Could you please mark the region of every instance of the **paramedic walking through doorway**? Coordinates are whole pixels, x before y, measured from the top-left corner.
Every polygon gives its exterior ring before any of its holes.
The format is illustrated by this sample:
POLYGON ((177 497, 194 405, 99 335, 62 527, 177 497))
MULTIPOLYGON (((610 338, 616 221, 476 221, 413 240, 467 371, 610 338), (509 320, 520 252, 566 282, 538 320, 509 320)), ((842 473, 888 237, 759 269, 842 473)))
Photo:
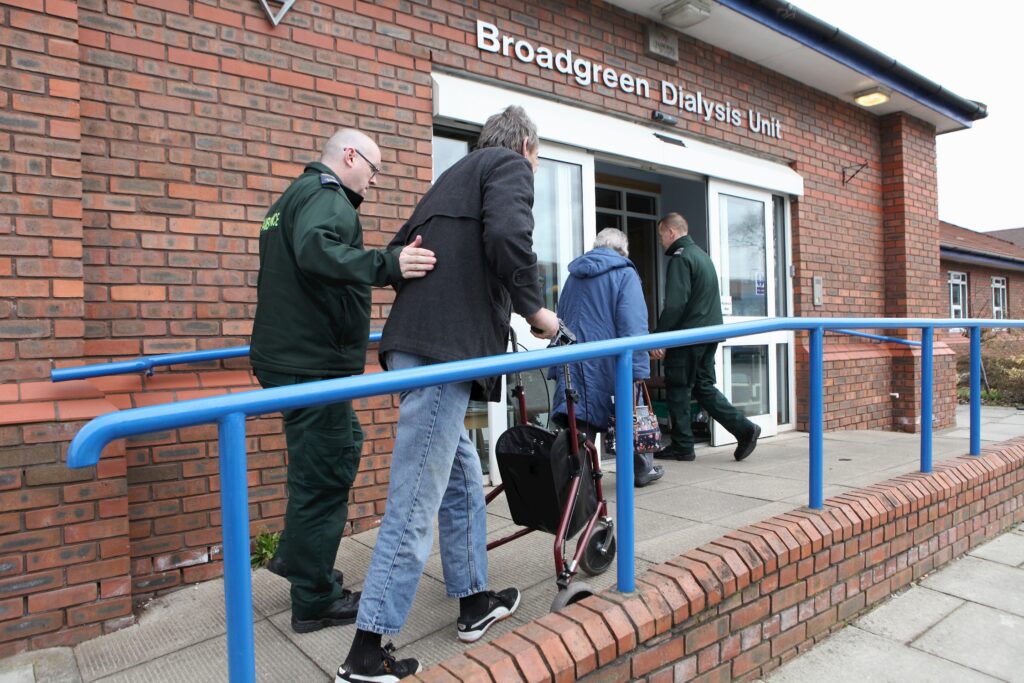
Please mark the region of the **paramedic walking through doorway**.
MULTIPOLYGON (((750 455, 756 446, 761 429, 733 406, 715 386, 715 354, 718 344, 714 342, 651 351, 651 358, 665 360, 665 374, 671 423, 671 444, 657 454, 655 458, 693 461, 695 457, 690 411, 690 396, 728 431, 736 437, 738 442, 733 456, 738 462, 750 455)), ((665 281, 665 303, 655 333, 722 324, 721 300, 717 273, 711 259, 688 235, 688 223, 679 213, 668 213, 658 224, 659 239, 669 258, 665 281)))
MULTIPOLYGON (((249 356, 259 383, 266 388, 362 374, 368 341, 371 285, 395 284, 403 278, 420 278, 433 268, 435 257, 415 240, 403 249, 365 250, 357 210, 367 189, 376 182, 381 160, 379 147, 362 132, 349 129, 337 131, 325 144, 320 162, 310 163, 269 210, 260 230, 257 304, 249 356)), ((349 401, 282 412, 288 453, 288 495, 284 530, 277 553, 268 568, 291 581, 292 629, 301 633, 354 621, 360 596, 342 588, 333 567, 346 521, 349 491, 357 471, 364 435, 349 401)))
MULTIPOLYGON (((544 307, 537 258, 532 249, 534 176, 539 163, 536 127, 521 108, 513 106, 486 120, 475 150, 442 174, 420 202, 391 244, 405 244, 422 237, 424 247, 438 253, 437 269, 426 278, 402 283, 384 329, 381 347, 382 361, 389 370, 505 353, 512 310, 526 318, 538 338, 554 338, 559 326, 555 314, 544 307)), ((500 401, 501 376, 411 390, 402 393, 386 508, 365 581, 352 646, 335 680, 389 683, 420 670, 417 659, 395 659, 389 646, 381 647, 382 635, 397 634, 407 619, 432 543, 433 520, 438 522, 441 561, 447 596, 459 599, 460 615, 452 635, 464 642, 475 642, 494 623, 516 611, 521 597, 518 588, 489 591, 486 546, 486 515, 480 458, 468 437, 464 421, 469 399, 500 401)))

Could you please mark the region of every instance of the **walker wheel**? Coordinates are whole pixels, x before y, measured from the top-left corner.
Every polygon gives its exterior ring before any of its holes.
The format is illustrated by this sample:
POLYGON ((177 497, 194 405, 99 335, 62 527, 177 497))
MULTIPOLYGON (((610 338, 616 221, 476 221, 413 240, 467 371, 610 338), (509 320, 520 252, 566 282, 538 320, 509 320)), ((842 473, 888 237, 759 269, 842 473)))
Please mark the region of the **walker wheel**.
POLYGON ((603 573, 611 566, 616 554, 616 541, 613 528, 606 524, 600 524, 590 536, 585 550, 580 559, 580 566, 589 576, 596 576, 603 573))
POLYGON ((568 587, 559 591, 556 595, 551 606, 551 611, 556 612, 567 606, 580 601, 596 593, 594 589, 586 583, 579 582, 570 583, 568 587))

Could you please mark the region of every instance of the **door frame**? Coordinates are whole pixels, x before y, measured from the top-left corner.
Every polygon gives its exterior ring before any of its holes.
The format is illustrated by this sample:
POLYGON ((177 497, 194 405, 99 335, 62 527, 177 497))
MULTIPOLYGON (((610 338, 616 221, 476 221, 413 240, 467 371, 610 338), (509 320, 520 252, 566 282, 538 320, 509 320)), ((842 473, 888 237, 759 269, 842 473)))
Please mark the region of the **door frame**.
MULTIPOLYGON (((771 191, 708 178, 709 253, 718 273, 722 302, 724 323, 759 320, 775 317, 777 296, 785 296, 789 302, 790 291, 788 271, 782 283, 775 282, 775 240, 778 233, 775 224, 774 197, 771 191), (766 297, 766 316, 741 316, 732 314, 732 301, 729 288, 729 267, 728 254, 722 242, 724 236, 721 212, 721 195, 733 196, 760 202, 763 206, 765 255, 764 274, 766 297), (780 284, 785 285, 782 292, 778 291, 780 284)), ((791 421, 793 413, 794 367, 789 361, 788 396, 779 396, 777 346, 788 343, 789 357, 794 358, 793 332, 781 331, 748 336, 727 340, 720 344, 716 352, 716 387, 732 402, 731 367, 725 362, 729 348, 749 346, 767 346, 768 412, 748 417, 762 428, 762 436, 773 436, 778 433, 778 400, 789 400, 791 421)), ((715 421, 711 431, 711 446, 719 446, 735 443, 736 438, 715 421)), ((784 253, 788 256, 790 246, 786 244, 784 253)), ((788 240, 788 229, 784 233, 788 240)))

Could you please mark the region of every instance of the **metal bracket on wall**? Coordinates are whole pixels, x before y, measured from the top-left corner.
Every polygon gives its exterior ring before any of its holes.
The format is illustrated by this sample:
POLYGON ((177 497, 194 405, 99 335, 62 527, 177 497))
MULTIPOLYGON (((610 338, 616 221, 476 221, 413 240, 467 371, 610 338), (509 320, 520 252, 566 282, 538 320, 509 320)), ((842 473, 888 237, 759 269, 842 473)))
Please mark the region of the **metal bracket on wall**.
POLYGON ((867 162, 862 162, 862 163, 844 167, 842 168, 843 176, 843 185, 847 184, 867 166, 867 162))

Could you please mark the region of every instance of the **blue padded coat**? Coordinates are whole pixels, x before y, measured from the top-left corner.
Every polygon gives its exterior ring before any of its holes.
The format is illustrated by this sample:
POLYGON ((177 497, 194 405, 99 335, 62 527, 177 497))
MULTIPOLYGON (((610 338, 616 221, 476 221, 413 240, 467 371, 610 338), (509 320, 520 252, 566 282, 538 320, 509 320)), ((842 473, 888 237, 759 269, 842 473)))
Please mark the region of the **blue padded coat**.
MULTIPOLYGON (((573 260, 568 267, 570 275, 559 296, 557 314, 576 335, 579 343, 648 334, 647 306, 644 299, 639 274, 631 261, 610 248, 600 246, 573 260)), ((607 357, 574 364, 570 368, 572 384, 580 399, 576 411, 576 418, 602 429, 608 426, 612 412, 615 378, 615 358, 607 357)), ((566 415, 563 374, 560 367, 548 369, 548 377, 557 380, 557 387, 552 398, 552 415, 566 415)), ((635 352, 633 360, 634 380, 646 379, 651 375, 648 353, 635 352)))

